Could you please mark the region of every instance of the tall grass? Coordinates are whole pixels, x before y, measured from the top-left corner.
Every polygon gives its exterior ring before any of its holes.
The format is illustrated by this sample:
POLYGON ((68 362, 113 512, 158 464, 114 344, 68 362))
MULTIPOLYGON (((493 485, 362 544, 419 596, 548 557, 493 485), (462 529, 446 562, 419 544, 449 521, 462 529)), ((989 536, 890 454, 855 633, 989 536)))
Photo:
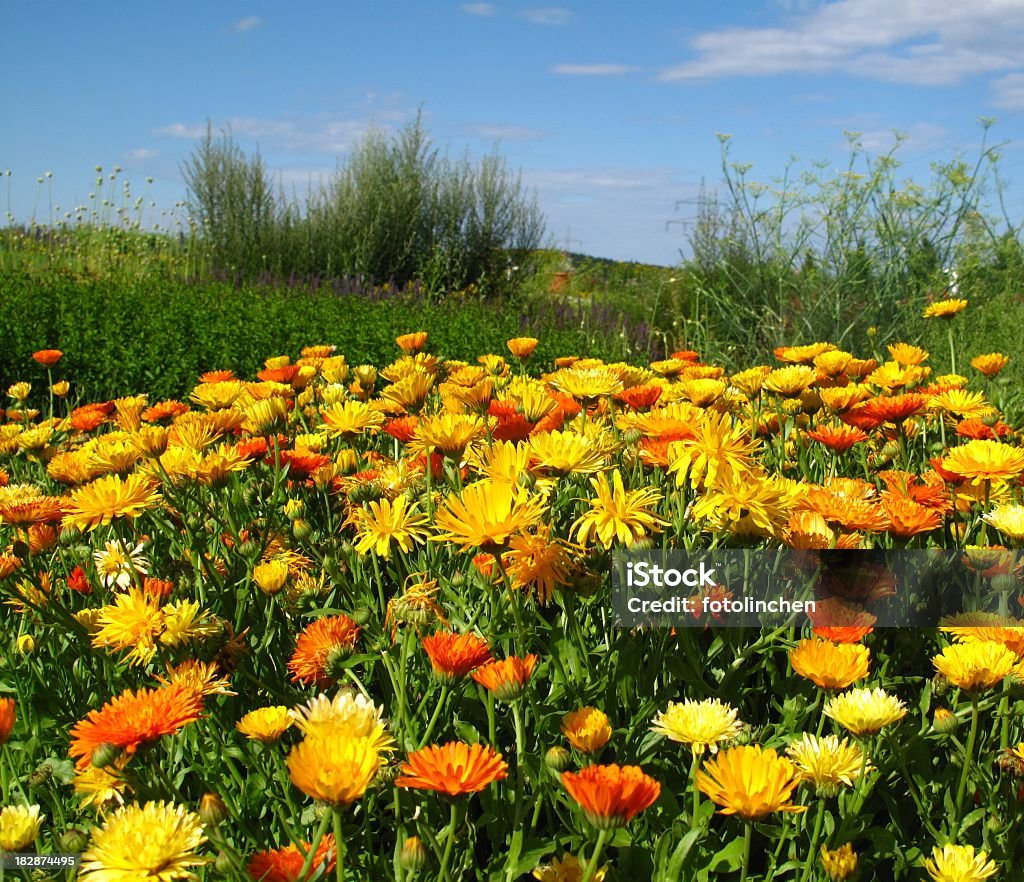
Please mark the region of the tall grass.
POLYGON ((259 153, 247 155, 227 131, 215 137, 210 129, 181 168, 204 254, 215 270, 250 279, 269 270, 281 276, 313 273, 391 282, 399 287, 416 280, 430 292, 446 292, 474 285, 490 293, 507 292, 516 280, 512 268, 522 263, 518 257, 538 247, 544 235, 544 220, 536 201, 496 152, 473 164, 466 158, 456 161, 438 151, 418 118, 392 137, 373 129, 357 146, 344 164, 301 197, 276 189, 259 153))
POLYGON ((722 136, 722 195, 704 194, 691 244, 694 255, 688 265, 693 295, 693 317, 711 339, 738 353, 764 353, 788 341, 828 339, 842 346, 865 339, 868 328, 876 328, 881 343, 908 335, 908 323, 930 297, 942 296, 949 283, 949 269, 971 266, 971 278, 999 286, 993 275, 1007 276, 997 264, 1020 259, 1021 247, 1017 229, 1005 217, 997 220, 984 214, 989 197, 1000 195, 996 150, 984 141, 973 163, 961 157, 932 165, 932 179, 926 186, 900 179, 899 138, 890 152, 876 157, 864 151, 855 133, 848 133, 850 146, 846 167, 830 174, 821 162, 801 171, 794 162, 781 176, 766 183, 750 178, 751 165, 731 161, 729 136, 722 136))

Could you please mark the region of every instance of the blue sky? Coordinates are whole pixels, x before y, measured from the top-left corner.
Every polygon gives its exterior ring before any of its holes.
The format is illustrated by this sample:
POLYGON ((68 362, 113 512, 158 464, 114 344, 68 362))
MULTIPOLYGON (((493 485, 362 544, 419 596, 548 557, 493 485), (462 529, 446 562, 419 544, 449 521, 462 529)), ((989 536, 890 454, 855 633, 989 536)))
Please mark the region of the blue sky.
POLYGON ((94 166, 122 168, 112 200, 120 204, 122 180, 129 179, 133 200, 146 193, 146 220, 159 223, 185 194, 178 167, 210 120, 215 130, 228 125, 243 147, 256 148, 286 184, 298 186, 330 172, 371 125, 395 130, 420 113, 435 142, 455 155, 479 156, 496 146, 536 191, 555 245, 600 256, 672 264, 679 259, 702 180, 711 190, 721 181, 718 133, 732 134, 732 160, 753 163, 752 177, 766 179, 781 172, 791 156, 843 166, 849 146, 844 131, 857 131, 866 151, 886 151, 896 129, 907 135, 900 152, 907 175, 925 183, 930 162, 978 154, 980 116, 997 118, 989 139, 1001 143, 1011 214, 1024 212, 1024 114, 1024 0, 833 0, 735 0, 731 2, 445 2, 248 2, 220 0, 133 3, 12 0, 4 10, 6 69, 0 171, 11 170, 0 194, 19 222, 85 204, 96 190, 94 166))

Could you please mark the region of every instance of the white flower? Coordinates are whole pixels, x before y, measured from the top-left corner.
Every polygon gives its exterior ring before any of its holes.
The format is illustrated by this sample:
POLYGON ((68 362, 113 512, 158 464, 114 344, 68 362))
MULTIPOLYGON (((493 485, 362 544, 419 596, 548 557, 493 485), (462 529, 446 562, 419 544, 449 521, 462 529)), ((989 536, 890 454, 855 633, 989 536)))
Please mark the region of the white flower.
POLYGON ((141 543, 130 550, 116 539, 105 543, 104 549, 94 552, 94 559, 98 573, 105 587, 115 586, 123 591, 131 584, 134 573, 141 577, 149 572, 149 561, 142 553, 143 547, 141 543))

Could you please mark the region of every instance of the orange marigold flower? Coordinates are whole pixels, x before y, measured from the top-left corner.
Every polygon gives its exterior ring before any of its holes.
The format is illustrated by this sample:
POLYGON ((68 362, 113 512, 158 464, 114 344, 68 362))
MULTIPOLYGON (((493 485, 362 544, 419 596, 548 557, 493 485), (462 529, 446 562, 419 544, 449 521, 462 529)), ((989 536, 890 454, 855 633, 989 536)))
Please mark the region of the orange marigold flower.
POLYGON ((21 501, 0 502, 0 520, 8 524, 27 525, 58 521, 62 518, 67 500, 62 497, 39 496, 21 501))
POLYGON ((971 365, 977 370, 987 377, 992 377, 998 374, 1009 362, 1009 358, 1001 353, 997 352, 975 356, 971 361, 971 365))
POLYGON ((991 426, 978 417, 959 421, 956 427, 956 435, 970 439, 979 439, 996 440, 1007 437, 1011 432, 1011 427, 1001 420, 998 420, 991 426))
POLYGON ((848 603, 840 598, 828 598, 816 602, 815 611, 807 613, 813 624, 813 633, 817 636, 838 643, 857 643, 872 631, 877 618, 864 610, 861 606, 848 603))
POLYGON ((454 797, 485 790, 492 782, 503 780, 507 777, 508 767, 501 755, 487 745, 450 742, 439 746, 428 746, 410 754, 407 761, 401 766, 401 775, 394 782, 399 787, 434 791, 454 797))
POLYGON ((522 337, 508 340, 506 344, 512 355, 519 359, 524 360, 530 357, 538 344, 540 340, 530 337, 522 337))
POLYGON ((154 423, 172 419, 190 411, 189 405, 177 400, 165 400, 144 409, 141 414, 141 419, 143 422, 154 423))
POLYGON ((69 426, 77 431, 88 432, 92 431, 102 424, 107 421, 108 417, 107 413, 100 409, 92 406, 86 406, 74 409, 69 417, 69 426))
POLYGON ((438 631, 422 639, 422 645, 430 660, 435 676, 444 681, 453 681, 462 677, 484 664, 493 660, 489 646, 485 640, 472 633, 457 634, 449 631, 438 631))
POLYGON ((198 719, 203 707, 201 696, 185 684, 176 683, 156 689, 125 690, 120 696, 112 699, 99 710, 93 710, 71 730, 72 742, 69 755, 77 759, 77 767, 84 768, 90 764, 93 750, 108 743, 130 754, 134 753, 140 745, 177 732, 186 725, 198 719))
POLYGON ((324 687, 334 682, 337 678, 331 675, 330 670, 337 661, 350 655, 361 630, 352 619, 344 614, 322 618, 312 623, 298 637, 296 649, 288 665, 293 680, 304 683, 324 687))
POLYGON ((410 354, 419 352, 426 343, 428 336, 427 332, 420 331, 401 335, 396 338, 395 342, 403 351, 410 354))
POLYGON ((939 528, 942 524, 942 516, 941 512, 923 505, 901 494, 886 491, 882 496, 882 507, 891 522, 887 531, 901 539, 906 539, 922 533, 927 533, 939 528))
POLYGON ((223 382, 227 382, 235 379, 234 371, 230 370, 214 370, 203 373, 199 378, 201 383, 207 384, 223 382))
POLYGON ((588 822, 599 829, 609 829, 626 825, 637 815, 652 805, 660 797, 661 784, 637 766, 589 765, 576 773, 568 771, 562 773, 562 783, 566 790, 582 809, 588 822))
POLYGON ((538 656, 530 654, 523 658, 512 656, 502 660, 496 660, 483 665, 471 673, 472 678, 502 701, 511 701, 521 696, 538 660, 538 656))
POLYGON ((790 661, 795 672, 824 689, 843 689, 868 675, 870 653, 867 647, 859 644, 837 644, 818 638, 803 639, 789 654, 790 661))
POLYGON ((860 405, 845 416, 853 415, 860 415, 875 421, 877 426, 886 423, 898 423, 918 413, 925 408, 927 401, 924 396, 916 393, 906 393, 901 395, 889 396, 879 396, 860 405))
POLYGON ((382 430, 403 443, 408 443, 414 437, 419 421, 418 417, 411 415, 390 420, 382 426, 382 430))
POLYGON ((825 425, 813 430, 808 430, 805 434, 810 438, 838 453, 844 453, 850 450, 855 444, 867 441, 869 436, 862 430, 854 426, 835 426, 825 425))
POLYGON ((583 753, 596 753, 611 739, 612 730, 608 716, 597 708, 587 706, 567 713, 563 718, 561 730, 571 745, 583 753))
POLYGON ((12 698, 0 698, 0 746, 7 742, 12 732, 16 718, 15 700, 12 698))
POLYGON ((293 843, 280 849, 257 852, 249 861, 246 868, 250 878, 256 882, 306 882, 313 879, 325 879, 335 872, 336 854, 334 839, 331 834, 326 834, 322 839, 316 851, 306 876, 302 878, 301 873, 304 862, 304 852, 308 852, 312 843, 302 842, 302 853, 293 843))
POLYGON ((32 358, 40 364, 47 367, 53 366, 62 358, 63 354, 62 350, 52 349, 43 349, 33 353, 32 358))
POLYGON ((635 410, 645 411, 653 407, 661 397, 663 390, 661 386, 649 384, 647 385, 633 386, 614 395, 615 400, 620 401, 635 410))

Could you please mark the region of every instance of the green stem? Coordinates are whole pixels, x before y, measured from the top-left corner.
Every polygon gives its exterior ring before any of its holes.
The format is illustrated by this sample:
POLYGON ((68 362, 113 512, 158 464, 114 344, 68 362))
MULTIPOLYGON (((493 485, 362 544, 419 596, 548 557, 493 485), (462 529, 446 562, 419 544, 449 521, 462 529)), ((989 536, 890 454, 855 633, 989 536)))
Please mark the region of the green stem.
POLYGON ((811 869, 814 865, 816 853, 823 823, 825 807, 825 799, 819 796, 818 808, 813 829, 807 858, 801 876, 801 882, 807 882, 810 875, 811 869))
POLYGON ((442 691, 429 722, 426 730, 419 744, 419 749, 422 749, 429 741, 432 736, 443 707, 445 706, 451 688, 446 682, 442 687, 442 691))
POLYGON ((610 830, 606 829, 600 829, 598 839, 587 866, 583 877, 582 882, 591 882, 597 870, 601 856, 610 834, 610 830))
POLYGON ((344 882, 344 873, 343 862, 345 851, 344 842, 342 834, 342 816, 340 808, 335 808, 332 813, 333 815, 333 828, 336 851, 336 878, 337 882, 344 882))
POLYGON ((449 867, 456 831, 459 821, 459 811, 460 803, 456 798, 451 801, 450 818, 444 851, 442 857, 438 878, 451 882, 449 867))
POLYGON ((743 851, 741 861, 741 869, 740 882, 746 882, 748 874, 751 847, 752 829, 752 822, 744 822, 744 836, 743 851))
MULTIPOLYGON (((309 872, 316 853, 332 819, 332 813, 325 811, 319 827, 316 832, 312 841, 309 846, 309 850, 305 857, 301 871, 298 878, 304 880, 308 878, 309 872)), ((295 843, 297 847, 301 848, 301 843, 295 843)))
POLYGON ((966 793, 967 783, 977 738, 979 719, 978 697, 976 693, 971 693, 971 722, 969 734, 964 753, 964 761, 956 797, 956 818, 958 825, 961 818, 963 800, 966 793))

